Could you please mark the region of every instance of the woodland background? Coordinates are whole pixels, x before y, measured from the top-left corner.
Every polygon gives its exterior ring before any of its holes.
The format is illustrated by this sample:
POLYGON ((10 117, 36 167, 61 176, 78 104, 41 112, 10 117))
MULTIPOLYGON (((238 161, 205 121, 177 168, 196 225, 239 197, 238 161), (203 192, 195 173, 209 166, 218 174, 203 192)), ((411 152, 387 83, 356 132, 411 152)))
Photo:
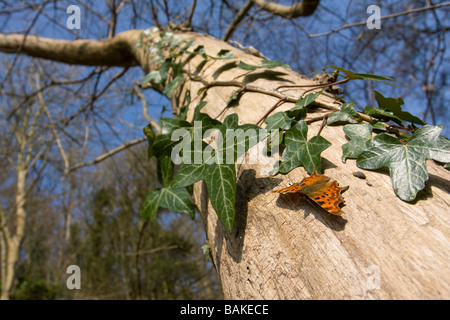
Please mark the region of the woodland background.
MULTIPOLYGON (((138 218, 138 212, 149 190, 157 184, 155 163, 148 160, 142 129, 152 119, 171 115, 170 102, 155 91, 139 89, 136 85, 144 75, 140 68, 77 67, 23 56, 0 54, 0 209, 6 217, 14 215, 20 177, 20 164, 26 162, 29 168, 25 180, 27 222, 12 299, 220 299, 222 295, 213 265, 200 247, 206 243, 201 219, 191 220, 188 216, 161 211, 156 224, 138 218), (82 290, 68 290, 66 268, 73 263, 81 267, 82 290), (110 152, 118 147, 122 152, 110 152)), ((346 99, 357 102, 357 107, 374 106, 373 89, 382 86, 384 96, 403 97, 408 112, 418 115, 428 123, 447 125, 443 135, 449 137, 449 62, 448 39, 450 4, 434 10, 413 11, 430 5, 431 1, 336 1, 324 0, 311 16, 286 19, 253 7, 228 39, 253 47, 270 59, 282 61, 300 73, 312 76, 330 64, 358 72, 371 73, 394 77, 406 85, 393 88, 368 81, 354 81, 345 86, 346 99), (381 30, 369 30, 365 24, 367 7, 373 3, 381 7, 381 30)), ((106 38, 125 30, 182 23, 190 19, 193 30, 222 39, 245 1, 233 0, 210 1, 158 0, 134 1, 107 0, 99 1, 0 1, 0 32, 25 34, 69 40, 106 38), (73 3, 81 8, 81 29, 68 30, 66 8, 73 3)), ((289 6, 296 1, 275 1, 289 6)))

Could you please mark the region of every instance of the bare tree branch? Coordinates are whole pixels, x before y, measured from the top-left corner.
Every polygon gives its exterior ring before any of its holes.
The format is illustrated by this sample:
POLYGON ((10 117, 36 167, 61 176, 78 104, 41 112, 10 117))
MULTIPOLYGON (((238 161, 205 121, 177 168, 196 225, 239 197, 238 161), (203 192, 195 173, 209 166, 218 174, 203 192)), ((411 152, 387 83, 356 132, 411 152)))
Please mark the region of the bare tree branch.
POLYGON ((146 119, 156 131, 156 134, 160 134, 161 133, 161 129, 158 123, 152 118, 148 115, 148 105, 146 100, 144 96, 140 90, 139 90, 138 86, 134 86, 134 88, 135 92, 140 99, 142 103, 143 107, 143 114, 146 119))
POLYGON ((0 51, 15 54, 20 53, 35 57, 48 59, 69 64, 96 66, 119 66, 128 67, 137 65, 132 49, 137 42, 141 31, 135 30, 130 30, 118 34, 111 39, 105 40, 86 40, 82 39, 73 41, 67 40, 59 40, 34 36, 26 36, 19 34, 0 34, 0 51))
POLYGON ((227 41, 232 35, 249 11, 253 6, 254 5, 254 1, 250 0, 248 0, 245 4, 239 11, 232 22, 229 26, 224 35, 221 40, 227 41))
POLYGON ((69 168, 69 160, 67 155, 63 147, 57 131, 57 129, 54 122, 50 112, 47 106, 44 98, 40 89, 40 85, 39 74, 36 74, 36 85, 37 93, 40 103, 44 110, 49 120, 50 127, 53 133, 55 139, 62 158, 64 163, 64 173, 65 171, 66 173, 69 168))
POLYGON ((143 142, 146 141, 146 137, 141 137, 143 138, 136 139, 128 142, 99 156, 93 160, 86 162, 77 164, 71 167, 67 172, 69 173, 76 170, 77 169, 88 166, 96 164, 114 155, 119 152, 124 150, 130 147, 143 142))
MULTIPOLYGON (((332 30, 328 32, 315 34, 310 34, 300 25, 293 20, 290 21, 304 32, 309 38, 312 38, 324 36, 328 36, 332 34, 337 33, 345 29, 351 28, 353 27, 362 26, 366 25, 367 21, 363 21, 355 23, 350 24, 346 24, 338 29, 332 30)), ((382 20, 398 17, 403 15, 407 15, 413 13, 424 12, 422 11, 432 10, 443 7, 450 6, 450 2, 446 2, 444 3, 438 4, 420 8, 412 9, 393 14, 388 15, 379 17, 381 21, 382 20)))
POLYGON ((320 0, 305 0, 301 2, 288 6, 282 5, 274 2, 261 0, 249 0, 253 3, 256 4, 261 8, 271 13, 288 19, 303 16, 308 16, 313 14, 319 4, 320 0))
POLYGON ((190 12, 187 22, 187 26, 191 27, 192 21, 196 6, 196 0, 193 0, 190 10, 190 12))

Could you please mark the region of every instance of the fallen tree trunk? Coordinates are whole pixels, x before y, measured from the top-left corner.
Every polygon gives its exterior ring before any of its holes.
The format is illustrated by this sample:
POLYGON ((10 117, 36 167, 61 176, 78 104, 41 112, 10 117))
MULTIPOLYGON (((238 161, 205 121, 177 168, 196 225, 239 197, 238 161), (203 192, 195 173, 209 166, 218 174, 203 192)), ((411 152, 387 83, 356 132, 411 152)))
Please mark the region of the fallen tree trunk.
MULTIPOLYGON (((195 185, 195 200, 204 222, 214 261, 226 298, 237 299, 442 299, 450 297, 449 260, 449 235, 450 172, 431 161, 427 163, 430 174, 429 182, 413 204, 399 199, 395 194, 387 171, 376 172, 359 169, 353 160, 342 163, 342 144, 348 142, 341 127, 327 127, 320 134, 333 144, 322 153, 324 173, 350 188, 344 194, 346 204, 343 217, 333 216, 297 196, 279 195, 271 192, 273 188, 283 187, 302 180, 308 174, 301 166, 287 175, 267 176, 272 165, 237 165, 238 180, 235 224, 232 234, 228 233, 219 221, 208 199, 206 188, 202 182, 195 185), (367 179, 360 179, 352 174, 357 171, 363 171, 367 179)), ((230 113, 237 113, 242 123, 256 123, 279 99, 259 92, 247 92, 240 98, 238 106, 227 109, 218 119, 222 120, 230 113)), ((278 68, 273 71, 255 71, 242 80, 269 91, 287 83, 308 84, 312 81, 286 69, 278 68)), ((203 99, 209 102, 203 110, 214 117, 221 113, 235 87, 211 87, 203 99)), ((250 64, 259 65, 260 59, 243 53, 217 40, 202 36, 195 38, 196 42, 204 45, 206 51, 212 54, 222 49, 233 50, 236 58, 250 64)), ((243 74, 242 70, 230 69, 217 74, 227 62, 215 63, 201 75, 208 81, 229 80, 243 74)), ((336 106, 332 98, 323 95, 319 97, 320 105, 331 108, 336 106)), ((183 89, 197 92, 204 84, 190 80, 183 89)), ((321 125, 320 120, 309 125, 309 138, 317 133, 321 125)), ((305 89, 285 92, 298 98, 305 89)), ((294 106, 291 102, 278 107, 277 112, 294 106)), ((308 118, 315 118, 324 111, 319 108, 308 118)), ((194 60, 191 69, 196 68, 194 60)))
MULTIPOLYGON (((225 297, 229 299, 445 299, 450 296, 449 259, 448 251, 450 234, 448 211, 450 200, 450 173, 441 166, 428 162, 430 177, 426 187, 413 203, 404 202, 394 195, 388 171, 373 172, 359 169, 352 160, 342 163, 342 144, 347 142, 341 127, 326 127, 320 134, 333 144, 321 155, 324 173, 350 189, 344 194, 346 204, 343 217, 333 216, 296 196, 283 196, 270 192, 276 187, 283 187, 302 180, 307 174, 303 168, 297 168, 287 175, 268 176, 271 165, 237 165, 238 180, 235 225, 230 235, 220 223, 209 201, 204 183, 195 183, 194 199, 204 223, 212 257, 221 282, 225 297), (367 178, 362 180, 352 174, 357 171, 363 171, 367 178)), ((248 64, 258 65, 262 59, 246 53, 212 37, 191 33, 179 33, 186 40, 195 40, 195 46, 203 45, 206 53, 214 55, 222 49, 233 50, 235 59, 204 62, 200 56, 191 57, 184 55, 183 71, 186 81, 171 100, 176 113, 182 105, 189 90, 193 98, 187 119, 192 118, 193 108, 200 100, 196 93, 207 85, 206 95, 201 99, 208 102, 202 111, 222 121, 229 113, 237 113, 241 123, 256 123, 280 98, 277 86, 289 84, 310 84, 315 82, 292 71, 282 68, 257 70, 249 72, 236 68, 236 61, 241 60, 248 64), (224 110, 233 92, 241 88, 236 82, 249 86, 237 105, 224 110)), ((117 65, 130 66, 137 64, 147 73, 154 68, 147 53, 141 48, 132 53, 132 49, 138 41, 141 31, 132 30, 118 35, 114 40, 100 42, 109 50, 116 45, 121 48, 117 65)), ((318 118, 325 110, 338 108, 332 96, 322 95, 317 99, 316 109, 307 115, 309 119, 318 118)), ((276 110, 281 111, 292 107, 294 102, 306 89, 299 88, 283 92, 289 99, 276 110)), ((52 47, 47 40, 35 55, 24 41, 22 50, 28 54, 46 58, 45 50, 52 47)), ((309 127, 309 136, 317 134, 321 123, 313 120, 309 127)), ((0 38, 0 49, 9 52, 16 52, 6 45, 8 35, 0 38)), ((84 53, 80 50, 75 63, 92 65, 81 61, 84 53)), ((60 57, 53 47, 48 58, 60 57)), ((73 61, 71 57, 64 57, 63 62, 73 61)), ((114 64, 110 55, 108 65, 114 64)), ((99 50, 97 41, 93 47, 99 50)))

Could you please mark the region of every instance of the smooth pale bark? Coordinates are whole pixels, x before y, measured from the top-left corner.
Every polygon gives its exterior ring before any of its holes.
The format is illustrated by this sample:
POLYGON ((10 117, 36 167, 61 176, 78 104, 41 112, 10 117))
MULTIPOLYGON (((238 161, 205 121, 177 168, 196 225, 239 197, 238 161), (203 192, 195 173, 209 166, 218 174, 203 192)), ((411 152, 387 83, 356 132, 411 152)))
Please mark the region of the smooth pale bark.
MULTIPOLYGON (((204 223, 213 258, 226 299, 447 299, 450 295, 449 259, 450 220, 448 216, 450 181, 450 172, 429 160, 427 164, 431 176, 426 187, 412 204, 395 197, 387 171, 368 171, 357 168, 353 159, 342 164, 342 144, 348 142, 341 127, 325 127, 321 135, 333 144, 322 153, 322 164, 325 174, 337 180, 342 185, 351 187, 344 194, 346 204, 343 217, 333 216, 294 195, 290 197, 272 193, 272 189, 298 182, 307 175, 303 168, 297 168, 287 175, 268 176, 271 164, 236 165, 238 182, 235 227, 230 235, 221 224, 209 201, 205 185, 200 182, 194 185, 194 199, 204 223), (356 171, 363 171, 368 179, 363 180, 352 175, 356 171)), ((229 108, 218 118, 222 121, 229 113, 237 113, 241 123, 255 123, 280 99, 266 93, 283 84, 309 84, 315 82, 282 67, 271 70, 258 69, 244 76, 245 71, 232 67, 231 62, 241 60, 249 64, 259 65, 261 59, 247 54, 215 38, 193 33, 183 33, 185 40, 195 39, 194 46, 203 45, 207 54, 215 55, 222 49, 233 50, 236 59, 209 61, 201 69, 202 58, 198 56, 188 60, 185 55, 183 69, 191 75, 173 99, 174 110, 179 110, 189 89, 193 100, 187 117, 192 117, 193 108, 201 101, 196 92, 205 85, 194 74, 198 73, 204 81, 242 81, 260 90, 244 93, 237 106, 229 108)), ((203 111, 215 117, 221 113, 231 95, 239 86, 211 86, 203 100, 208 102, 203 111)), ((324 113, 324 108, 337 109, 333 97, 322 95, 318 99, 318 107, 307 118, 313 118, 324 113)), ((142 49, 137 49, 134 59, 147 73, 154 67, 142 49)), ((139 31, 134 30, 117 35, 132 48, 139 38, 139 31)), ((294 100, 306 89, 288 90, 279 89, 294 100)), ((321 121, 309 125, 309 138, 318 132, 321 121)), ((294 103, 284 103, 276 111, 292 108, 294 103)))

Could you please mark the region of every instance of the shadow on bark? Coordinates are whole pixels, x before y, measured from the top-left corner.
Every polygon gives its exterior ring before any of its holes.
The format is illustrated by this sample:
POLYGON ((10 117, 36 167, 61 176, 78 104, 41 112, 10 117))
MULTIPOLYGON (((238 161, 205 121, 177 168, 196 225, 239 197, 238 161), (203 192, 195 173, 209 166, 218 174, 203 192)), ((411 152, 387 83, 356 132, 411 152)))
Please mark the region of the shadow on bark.
MULTIPOLYGON (((214 243, 217 243, 216 253, 219 258, 222 253, 224 240, 225 240, 228 253, 233 259, 234 261, 239 263, 242 258, 242 253, 245 237, 245 233, 247 225, 248 205, 248 201, 260 194, 268 192, 281 182, 283 179, 269 177, 261 178, 256 178, 256 171, 253 169, 246 169, 248 170, 243 170, 238 179, 236 187, 236 201, 235 205, 236 211, 235 219, 233 229, 231 234, 227 232, 222 224, 218 223, 216 227, 214 243)), ((220 269, 220 259, 217 259, 217 268, 220 269)))

